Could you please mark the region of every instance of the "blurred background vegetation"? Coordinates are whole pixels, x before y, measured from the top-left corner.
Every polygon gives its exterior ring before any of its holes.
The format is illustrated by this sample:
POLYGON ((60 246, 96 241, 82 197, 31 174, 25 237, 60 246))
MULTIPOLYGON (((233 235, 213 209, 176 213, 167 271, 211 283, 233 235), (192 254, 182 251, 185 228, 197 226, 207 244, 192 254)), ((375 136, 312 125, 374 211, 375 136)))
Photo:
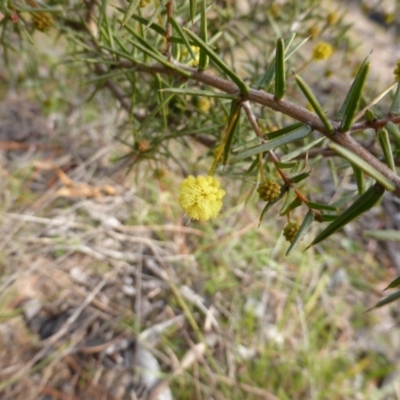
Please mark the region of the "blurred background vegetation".
MULTIPOLYGON (((385 119, 396 100, 396 62, 400 55, 397 45, 400 33, 399 6, 396 1, 204 1, 8 1, 1 3, 0 107, 1 235, 0 248, 0 398, 4 399, 400 399, 399 371, 400 355, 398 302, 369 310, 397 289, 383 290, 400 275, 400 253, 394 241, 400 226, 399 198, 387 192, 375 207, 331 237, 304 251, 322 229, 320 222, 312 223, 290 254, 282 231, 288 220, 302 224, 309 210, 294 194, 266 211, 256 189, 266 176, 285 186, 274 162, 251 151, 261 144, 245 111, 232 123, 239 96, 196 76, 198 65, 213 77, 218 77, 275 94, 274 70, 277 40, 282 37, 290 54, 286 61, 285 97, 303 110, 314 110, 298 86, 293 71, 304 78, 330 119, 336 116, 364 59, 373 49, 369 71, 356 111, 368 108, 379 121, 385 119), (219 152, 222 158, 214 171, 226 193, 220 216, 209 222, 190 221, 178 204, 179 185, 187 175, 207 175, 219 152), (314 50, 323 43, 330 46, 331 54, 319 57, 314 50), (373 101, 389 88, 381 100, 373 101)), ((289 178, 301 175, 294 187, 317 205, 312 209, 336 218, 375 181, 334 152, 320 133, 315 131, 280 144, 274 151, 289 178)), ((251 110, 265 139, 288 138, 279 130, 297 123, 292 117, 254 102, 251 110)), ((382 163, 388 161, 373 128, 353 131, 354 138, 382 163)), ((400 135, 394 123, 386 126, 396 172, 400 135)), ((358 122, 367 121, 363 113, 358 122)))

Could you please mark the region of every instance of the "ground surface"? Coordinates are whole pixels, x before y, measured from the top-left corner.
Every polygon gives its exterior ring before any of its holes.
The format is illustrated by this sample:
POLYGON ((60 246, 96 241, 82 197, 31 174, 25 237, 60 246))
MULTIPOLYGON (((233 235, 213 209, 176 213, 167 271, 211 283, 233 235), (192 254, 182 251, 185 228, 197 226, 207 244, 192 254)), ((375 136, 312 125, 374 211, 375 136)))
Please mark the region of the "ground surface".
MULTIPOLYGON (((146 163, 128 173, 124 161, 114 161, 127 152, 125 146, 115 140, 115 130, 125 116, 123 112, 110 111, 110 99, 101 97, 87 106, 71 96, 69 108, 60 112, 48 104, 18 91, 9 94, 0 106, 1 176, 0 255, 0 399, 36 399, 399 399, 400 336, 398 307, 394 306, 366 312, 382 295, 385 284, 396 276, 396 263, 376 241, 361 239, 358 224, 321 246, 285 257, 286 245, 275 222, 267 220, 257 229, 260 209, 245 202, 247 195, 228 194, 227 207, 215 223, 188 223, 177 205, 176 195, 181 176, 175 166, 163 165, 164 175, 155 177, 151 165, 146 163)), ((385 218, 377 211, 368 223, 379 224, 385 218)), ((309 242, 316 232, 310 232, 303 242, 309 242)))

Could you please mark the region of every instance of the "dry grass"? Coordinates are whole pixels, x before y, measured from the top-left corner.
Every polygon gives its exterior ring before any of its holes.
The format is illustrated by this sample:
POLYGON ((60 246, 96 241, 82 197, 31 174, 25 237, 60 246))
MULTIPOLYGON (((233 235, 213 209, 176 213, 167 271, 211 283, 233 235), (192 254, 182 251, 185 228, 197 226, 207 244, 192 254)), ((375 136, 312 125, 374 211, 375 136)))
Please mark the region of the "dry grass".
POLYGON ((339 242, 284 258, 285 242, 277 236, 280 229, 267 221, 257 230, 259 211, 233 197, 227 201, 237 206, 227 210, 214 224, 187 223, 177 206, 174 189, 181 179, 171 166, 163 179, 154 179, 148 164, 132 170, 130 175, 109 160, 123 150, 112 138, 118 114, 86 122, 85 114, 72 113, 69 121, 63 121, 65 135, 46 142, 49 148, 32 147, 4 152, 2 191, 4 204, 1 212, 0 359, 0 391, 2 399, 212 399, 341 399, 395 399, 400 397, 398 382, 395 378, 400 347, 396 326, 398 315, 388 307, 371 313, 364 312, 380 295, 382 278, 389 275, 377 267, 372 251, 361 251, 355 242, 342 237, 339 242))

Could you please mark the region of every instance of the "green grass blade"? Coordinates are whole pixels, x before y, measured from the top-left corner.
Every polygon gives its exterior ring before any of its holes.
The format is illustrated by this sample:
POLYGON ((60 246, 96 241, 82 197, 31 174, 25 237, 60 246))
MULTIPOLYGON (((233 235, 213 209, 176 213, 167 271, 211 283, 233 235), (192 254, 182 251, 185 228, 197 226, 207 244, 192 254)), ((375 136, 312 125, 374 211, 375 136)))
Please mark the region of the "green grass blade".
POLYGON ((340 127, 340 131, 344 132, 348 131, 352 123, 355 114, 356 114, 358 106, 369 69, 370 64, 368 56, 364 61, 360 67, 356 76, 353 82, 341 108, 339 111, 339 117, 342 121, 340 127))
POLYGON ((327 146, 336 152, 341 156, 349 161, 353 164, 358 167, 382 185, 388 190, 392 192, 396 190, 396 187, 393 182, 388 179, 384 175, 358 156, 347 149, 335 143, 331 143, 327 146))
POLYGON ((383 128, 378 131, 378 136, 379 142, 381 147, 387 164, 392 170, 392 171, 396 172, 395 162, 394 161, 393 154, 390 142, 389 137, 388 131, 384 128, 383 128))
MULTIPOLYGON (((201 3, 201 9, 200 30, 200 37, 203 41, 204 43, 208 43, 207 30, 206 8, 206 0, 202 0, 201 3)), ((209 59, 207 53, 204 49, 205 48, 200 48, 199 61, 198 71, 203 71, 207 68, 209 59)))
POLYGON ((351 221, 367 211, 374 206, 377 202, 382 196, 385 191, 384 187, 378 184, 374 184, 361 196, 345 211, 339 216, 318 235, 308 247, 310 247, 324 240, 343 227, 351 221))
POLYGON ((299 75, 295 74, 295 78, 298 85, 305 96, 309 102, 313 109, 320 119, 325 128, 328 133, 333 133, 334 129, 332 125, 326 116, 320 104, 312 92, 310 88, 306 83, 299 75))
POLYGON ((400 290, 396 292, 395 292, 381 300, 376 303, 372 308, 372 309, 381 307, 385 305, 389 304, 399 299, 400 299, 400 290))
POLYGON ((231 69, 225 63, 212 49, 210 46, 205 43, 202 39, 192 32, 186 28, 183 28, 184 31, 190 38, 201 50, 205 51, 208 56, 238 87, 241 94, 246 95, 249 93, 249 89, 245 82, 231 69))
POLYGON ((302 223, 299 228, 299 229, 295 237, 286 252, 286 256, 290 254, 290 253, 298 244, 314 220, 314 216, 312 212, 310 210, 306 215, 302 223))
POLYGON ((390 110, 390 114, 395 115, 399 115, 400 113, 400 82, 397 86, 397 87, 390 110))
POLYGON ((285 55, 284 41, 281 37, 277 42, 275 61, 275 99, 279 100, 283 98, 286 90, 286 79, 285 64, 285 60, 284 53, 285 55))
POLYGON ((302 126, 292 131, 285 136, 281 136, 266 143, 252 147, 230 158, 230 163, 242 160, 247 158, 281 146, 306 137, 312 132, 312 128, 307 125, 302 125, 302 126))

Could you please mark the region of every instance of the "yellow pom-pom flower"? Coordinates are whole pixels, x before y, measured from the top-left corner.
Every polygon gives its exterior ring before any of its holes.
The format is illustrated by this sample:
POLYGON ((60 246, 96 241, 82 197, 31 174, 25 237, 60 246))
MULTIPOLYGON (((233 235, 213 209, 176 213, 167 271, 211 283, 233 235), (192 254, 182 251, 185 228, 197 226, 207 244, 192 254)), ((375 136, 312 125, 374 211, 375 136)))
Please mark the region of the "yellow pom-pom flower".
POLYGON ((313 59, 318 60, 322 60, 330 58, 333 52, 333 48, 332 47, 329 43, 325 42, 320 42, 314 46, 312 55, 313 59))
POLYGON ((182 208, 183 208, 190 218, 203 221, 216 218, 222 206, 222 199, 226 192, 220 188, 220 182, 215 178, 211 176, 197 176, 199 177, 190 176, 182 182, 179 191, 179 202, 182 208))

